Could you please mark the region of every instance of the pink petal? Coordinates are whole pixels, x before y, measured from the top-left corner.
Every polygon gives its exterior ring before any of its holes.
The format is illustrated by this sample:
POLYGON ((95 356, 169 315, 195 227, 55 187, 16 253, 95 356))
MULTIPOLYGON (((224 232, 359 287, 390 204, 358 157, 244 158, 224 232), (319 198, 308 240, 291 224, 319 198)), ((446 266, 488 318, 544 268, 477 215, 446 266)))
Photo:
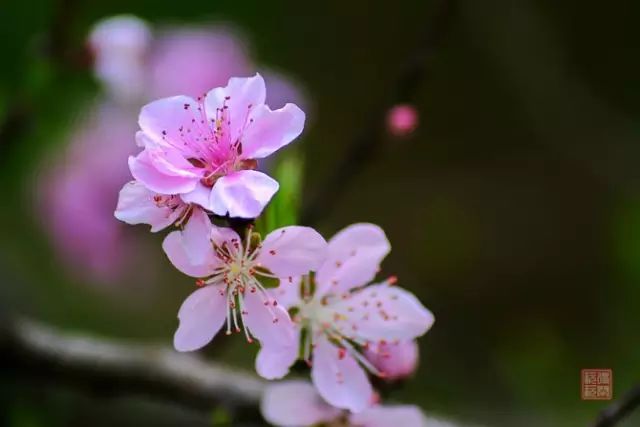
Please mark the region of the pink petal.
POLYGON ((296 380, 271 384, 267 386, 261 401, 261 411, 264 418, 271 424, 282 427, 305 427, 332 421, 340 415, 341 411, 329 405, 320 398, 312 385, 305 381, 296 380))
POLYGON ((299 304, 301 300, 300 287, 301 279, 300 275, 295 277, 281 279, 278 287, 270 291, 273 298, 277 300, 279 304, 288 309, 299 304))
POLYGON ((225 244, 229 244, 235 242, 241 242, 240 236, 232 229, 227 227, 219 227, 212 224, 211 233, 210 231, 211 240, 215 245, 221 247, 225 244))
POLYGON ((143 150, 137 157, 129 156, 129 168, 134 178, 142 183, 152 191, 163 194, 176 194, 193 191, 199 180, 192 177, 176 176, 168 175, 160 172, 152 162, 148 150, 143 150))
POLYGON ((409 340, 407 341, 401 341, 394 343, 380 343, 369 348, 365 354, 366 358, 379 370, 384 373, 384 378, 390 380, 400 379, 409 376, 415 372, 419 359, 419 349, 416 340, 409 340))
POLYGON ((164 145, 172 145, 175 147, 184 147, 183 137, 180 135, 190 130, 194 137, 200 135, 199 119, 195 125, 192 121, 196 118, 201 118, 197 115, 198 103, 188 96, 172 96, 174 97, 165 98, 154 101, 142 107, 138 120, 141 130, 155 141, 164 145))
POLYGON ((183 214, 186 205, 174 209, 167 207, 159 207, 153 198, 158 194, 148 190, 143 184, 137 181, 131 181, 124 185, 119 194, 118 204, 115 213, 115 217, 122 221, 132 225, 139 224, 147 224, 151 225, 151 231, 156 232, 161 230, 174 223, 183 214))
POLYGON ((373 400, 373 389, 364 370, 348 352, 341 354, 338 348, 329 342, 326 337, 322 336, 314 342, 313 363, 311 375, 314 384, 322 398, 335 407, 347 409, 353 412, 359 412, 370 406, 373 400))
POLYGON ((185 250, 190 260, 191 264, 196 265, 207 263, 207 260, 212 257, 212 245, 211 241, 212 225, 208 215, 201 208, 194 208, 189 219, 182 232, 182 237, 185 250))
POLYGON ((360 223, 349 226, 338 233, 328 242, 328 258, 317 272, 316 281, 319 287, 319 296, 329 292, 342 293, 354 288, 362 286, 373 280, 379 268, 381 262, 390 250, 390 245, 383 230, 374 224, 360 223))
POLYGON ((195 262, 189 255, 189 250, 186 246, 190 243, 185 240, 182 231, 174 231, 168 235, 163 242, 163 250, 171 262, 178 270, 187 275, 200 278, 210 276, 220 264, 221 261, 214 255, 213 250, 210 250, 205 258, 200 262, 195 262))
POLYGON ((263 78, 258 73, 255 76, 246 78, 231 78, 226 87, 213 89, 206 95, 205 104, 209 119, 216 119, 217 111, 225 105, 228 107, 226 111, 228 115, 225 120, 229 130, 231 142, 235 142, 239 138, 241 131, 249 122, 249 115, 252 109, 265 103, 266 90, 263 78))
POLYGON ((289 226, 275 230, 267 235, 263 243, 256 261, 268 269, 277 276, 283 278, 303 275, 318 268, 326 257, 326 242, 322 236, 310 227, 294 226, 289 226))
POLYGON ((378 284, 369 286, 352 294, 350 298, 340 300, 334 304, 333 308, 344 315, 344 320, 339 320, 335 326, 347 335, 355 333, 360 337, 367 340, 378 341, 409 340, 414 339, 426 333, 434 323, 434 315, 424 307, 413 294, 396 286, 391 286, 387 284, 378 284))
POLYGON ((241 139, 243 146, 243 158, 263 158, 267 156, 288 144, 300 135, 304 127, 305 117, 304 112, 294 104, 286 104, 283 108, 273 111, 266 105, 258 106, 252 110, 251 117, 253 121, 242 134, 241 139))
POLYGON ((290 345, 263 345, 256 358, 256 370, 259 375, 266 379, 272 380, 282 378, 288 374, 290 367, 294 364, 298 357, 299 343, 299 335, 296 331, 290 345))
POLYGON ((387 406, 382 405, 369 408, 362 412, 357 414, 351 414, 348 421, 353 425, 368 427, 387 427, 391 426, 414 427, 428 427, 424 416, 418 407, 411 405, 399 405, 387 406))
POLYGON ((224 216, 228 214, 232 217, 249 218, 254 218, 260 215, 266 205, 277 191, 279 186, 277 182, 268 176, 260 172, 251 170, 242 170, 220 178, 216 182, 211 193, 210 203, 208 208, 216 214, 224 216))
POLYGON ((195 291, 184 301, 179 311, 178 316, 180 323, 174 337, 174 347, 179 351, 183 352, 196 350, 208 344, 222 327, 226 319, 227 299, 222 287, 210 285, 195 291))
POLYGON ((193 190, 187 193, 182 193, 180 196, 185 203, 196 204, 206 209, 209 205, 209 202, 211 194, 211 188, 204 185, 200 182, 198 182, 193 190))
POLYGON ((296 336, 293 324, 287 311, 279 305, 274 305, 274 299, 267 300, 265 296, 260 291, 255 288, 250 286, 244 294, 242 311, 243 309, 242 320, 245 327, 249 329, 251 335, 258 339, 263 346, 280 347, 285 347, 297 345, 296 336))

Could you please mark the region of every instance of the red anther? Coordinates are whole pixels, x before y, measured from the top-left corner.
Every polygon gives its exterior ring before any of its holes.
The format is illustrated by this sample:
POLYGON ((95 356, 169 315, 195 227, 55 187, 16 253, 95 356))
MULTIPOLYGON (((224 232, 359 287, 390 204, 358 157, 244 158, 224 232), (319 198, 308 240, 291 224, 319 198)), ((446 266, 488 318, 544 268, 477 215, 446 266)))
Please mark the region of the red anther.
POLYGON ((290 275, 288 278, 289 283, 292 283, 292 278, 290 275))
POLYGON ((254 342, 252 338, 251 337, 247 337, 247 340, 249 344, 252 344, 254 342))
POLYGON ((275 324, 279 322, 279 319, 278 318, 274 318, 273 321, 274 325, 275 324))
POLYGON ((305 362, 310 369, 312 366, 312 361, 310 360, 305 360, 305 362))
POLYGON ((391 286, 396 284, 398 280, 397 277, 398 276, 393 275, 395 276, 390 276, 387 280, 388 285, 390 285, 391 286))
POLYGON ((235 331, 237 333, 241 332, 241 330, 238 326, 237 328, 236 326, 235 331))
POLYGON ((195 282, 196 286, 201 287, 202 287, 207 283, 202 279, 197 279, 195 282))
POLYGON ((276 255, 276 251, 275 250, 271 250, 268 252, 272 255, 276 255))
POLYGON ((269 304, 269 301, 265 301, 262 303, 266 306, 270 305, 269 304))
POLYGON ((278 305, 277 300, 273 300, 272 304, 273 306, 277 306, 278 305))
POLYGON ((338 356, 339 360, 341 360, 345 358, 346 354, 346 349, 343 348, 339 348, 338 351, 338 356))

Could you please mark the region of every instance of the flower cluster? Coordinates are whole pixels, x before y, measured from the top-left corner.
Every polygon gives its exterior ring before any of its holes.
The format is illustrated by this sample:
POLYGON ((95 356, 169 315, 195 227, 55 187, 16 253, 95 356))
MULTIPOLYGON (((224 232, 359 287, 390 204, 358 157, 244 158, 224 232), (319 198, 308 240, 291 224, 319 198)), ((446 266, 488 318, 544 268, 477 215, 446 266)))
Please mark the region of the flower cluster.
POLYGON ((365 222, 349 226, 327 241, 310 227, 290 226, 271 231, 263 238, 252 230, 251 220, 258 217, 278 188, 278 182, 256 169, 257 162, 294 140, 303 130, 305 114, 292 103, 274 111, 265 105, 266 86, 260 75, 248 78, 232 78, 226 87, 214 89, 195 100, 183 95, 158 100, 142 107, 136 139, 142 151, 128 160, 134 180, 122 188, 115 216, 130 224, 146 223, 156 232, 172 225, 178 228, 166 236, 162 248, 173 265, 183 273, 196 279, 197 288, 183 303, 178 313, 179 325, 173 341, 177 351, 194 351, 208 344, 219 331, 243 333, 249 343, 258 341, 261 347, 256 359, 256 373, 267 379, 282 379, 299 359, 310 367, 313 386, 306 383, 279 384, 266 394, 263 410, 267 419, 278 425, 305 425, 336 420, 362 426, 391 425, 385 419, 409 426, 421 426, 422 414, 414 407, 382 407, 368 376, 374 375, 391 381, 411 374, 417 365, 417 339, 429 330, 435 319, 413 294, 397 286, 395 276, 373 283, 391 246, 382 228, 365 222), (283 418, 277 408, 292 394, 311 402, 318 394, 322 402, 306 411, 304 402, 296 410, 302 418, 283 418), (237 227, 225 227, 214 224, 212 218, 237 227))

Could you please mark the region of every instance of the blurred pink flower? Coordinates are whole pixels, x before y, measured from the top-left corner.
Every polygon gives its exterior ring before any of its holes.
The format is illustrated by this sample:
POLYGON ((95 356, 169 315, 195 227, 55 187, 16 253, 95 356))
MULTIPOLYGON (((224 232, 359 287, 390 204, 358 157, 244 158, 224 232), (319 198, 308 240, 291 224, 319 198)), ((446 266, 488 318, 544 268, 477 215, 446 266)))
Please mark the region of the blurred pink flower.
MULTIPOLYGON (((373 402, 373 391, 365 369, 374 374, 384 376, 352 343, 364 348, 377 344, 399 340, 412 340, 426 333, 434 322, 434 317, 412 294, 394 285, 395 279, 390 279, 383 283, 367 285, 376 275, 380 263, 390 250, 390 245, 382 229, 374 224, 353 224, 341 231, 329 241, 327 258, 315 275, 315 292, 308 276, 289 281, 281 281, 280 286, 272 292, 283 306, 297 308, 297 314, 294 318, 299 334, 305 329, 303 348, 304 359, 312 362, 312 380, 322 398, 334 406, 356 412, 362 411, 373 402)), ((279 358, 274 358, 271 362, 274 370, 288 368, 291 354, 282 353, 279 358)))
POLYGON ((420 409, 412 405, 374 405, 356 414, 351 414, 331 406, 320 398, 313 386, 307 382, 298 380, 276 383, 268 385, 263 395, 261 403, 261 411, 264 418, 271 424, 281 427, 306 427, 325 423, 330 424, 334 422, 338 425, 365 427, 388 427, 392 426, 405 427, 426 427, 425 418, 420 409))
POLYGON ((124 111, 111 104, 105 104, 82 119, 81 125, 72 136, 69 150, 63 154, 39 182, 44 184, 39 190, 46 214, 41 217, 60 255, 73 272, 85 275, 96 281, 105 282, 116 279, 125 266, 129 251, 135 245, 127 238, 122 226, 113 216, 113 207, 117 200, 117 191, 128 179, 126 160, 135 147, 127 143, 135 129, 135 125, 124 111))
POLYGON ((259 340, 263 347, 257 359, 257 372, 267 378, 276 378, 279 374, 273 374, 266 365, 272 352, 277 352, 290 345, 294 334, 293 325, 287 311, 268 294, 261 282, 265 277, 282 279, 316 269, 326 256, 326 241, 312 228, 295 226, 281 228, 268 234, 262 243, 254 247, 250 246, 252 233, 248 232, 244 243, 233 229, 213 226, 204 211, 196 210, 182 231, 174 231, 167 236, 163 244, 164 251, 175 267, 185 274, 200 279, 196 282, 201 288, 192 293, 184 302, 178 314, 180 324, 174 338, 174 346, 179 351, 194 351, 206 345, 217 333, 226 321, 228 335, 234 330, 240 333, 241 323, 247 338, 251 343, 253 337, 259 340))
POLYGON ((141 130, 137 135, 138 144, 145 148, 140 154, 128 160, 132 175, 149 189, 162 194, 180 194, 185 202, 197 204, 218 215, 247 218, 257 217, 278 189, 278 183, 267 175, 255 170, 258 159, 266 157, 289 143, 301 134, 304 126, 305 114, 296 106, 290 103, 278 110, 272 110, 264 104, 266 92, 264 81, 259 74, 249 78, 231 78, 226 87, 213 89, 203 98, 195 100, 186 96, 176 96, 155 101, 142 108, 139 119, 141 130))
POLYGON ((368 348, 365 353, 366 358, 380 371, 384 373, 384 378, 390 380, 395 380, 404 378, 413 374, 417 367, 419 359, 419 351, 417 342, 414 340, 401 341, 390 343, 379 343, 368 348))
POLYGON ((96 24, 92 30, 88 41, 94 57, 94 72, 96 76, 104 85, 110 96, 126 101, 136 101, 144 91, 146 77, 145 62, 145 56, 151 41, 151 32, 146 23, 137 17, 129 15, 120 15, 103 20, 96 24))
POLYGON ((389 132, 393 135, 399 137, 407 136, 414 132, 418 125, 419 117, 416 109, 413 105, 407 104, 399 104, 390 109, 387 114, 387 127, 389 132))
POLYGON ((211 87, 219 87, 225 85, 231 76, 244 75, 250 74, 253 70, 246 47, 238 36, 228 29, 222 28, 207 29, 203 28, 196 29, 186 28, 166 31, 158 37, 151 52, 148 64, 149 70, 149 95, 153 98, 172 96, 176 94, 185 94, 193 98, 204 95, 211 87))

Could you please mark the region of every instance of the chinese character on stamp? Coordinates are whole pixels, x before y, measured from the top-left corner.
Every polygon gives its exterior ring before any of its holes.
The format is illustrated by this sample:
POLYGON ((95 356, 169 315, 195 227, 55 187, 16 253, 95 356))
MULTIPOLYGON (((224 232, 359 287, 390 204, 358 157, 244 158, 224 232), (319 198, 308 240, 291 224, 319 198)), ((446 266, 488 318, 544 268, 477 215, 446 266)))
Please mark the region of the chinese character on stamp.
POLYGON ((581 396, 582 400, 611 400, 613 396, 613 378, 611 369, 582 369, 581 374, 581 396))

